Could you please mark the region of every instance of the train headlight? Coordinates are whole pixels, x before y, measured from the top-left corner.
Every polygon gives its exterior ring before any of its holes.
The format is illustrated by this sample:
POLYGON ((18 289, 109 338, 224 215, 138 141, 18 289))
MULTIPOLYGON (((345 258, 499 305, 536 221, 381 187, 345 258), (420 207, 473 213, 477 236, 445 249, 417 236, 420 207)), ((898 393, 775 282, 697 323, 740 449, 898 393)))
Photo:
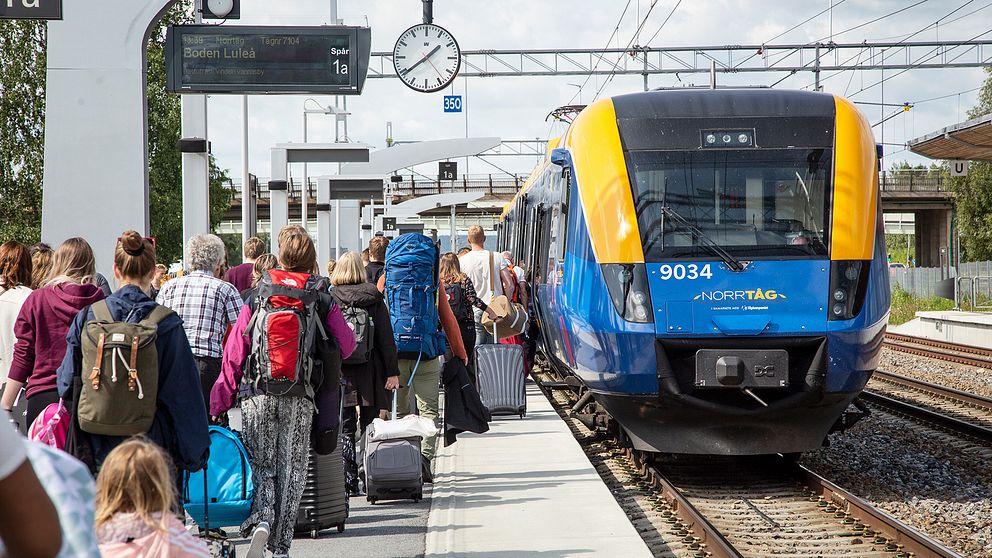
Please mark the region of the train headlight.
POLYGON ((602 268, 603 274, 611 300, 618 315, 627 321, 638 323, 653 323, 652 305, 648 283, 646 269, 644 264, 603 264, 602 268))
POLYGON ((723 144, 724 143, 730 144, 732 138, 731 137, 729 134, 724 134, 722 137, 723 144))
POLYGON ((746 144, 749 143, 749 136, 746 134, 741 133, 738 137, 738 142, 742 144, 746 144))
POLYGON ((828 318, 832 320, 850 320, 860 313, 865 297, 870 267, 870 261, 839 261, 831 261, 830 278, 830 296, 832 300, 828 318))
POLYGON ((713 134, 706 134, 705 139, 706 143, 711 145, 715 143, 716 141, 716 136, 713 134))
POLYGON ((741 129, 710 129, 700 130, 700 137, 701 147, 705 148, 726 149, 731 149, 752 148, 756 147, 755 132, 754 128, 748 129, 741 129))

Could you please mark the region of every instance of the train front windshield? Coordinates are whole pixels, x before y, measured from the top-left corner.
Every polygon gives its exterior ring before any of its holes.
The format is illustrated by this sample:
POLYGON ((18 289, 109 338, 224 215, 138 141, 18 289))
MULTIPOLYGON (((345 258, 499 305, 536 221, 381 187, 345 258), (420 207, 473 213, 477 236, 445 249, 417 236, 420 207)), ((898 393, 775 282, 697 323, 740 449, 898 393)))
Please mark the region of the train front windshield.
POLYGON ((637 151, 627 153, 635 205, 646 261, 657 261, 675 258, 713 258, 707 242, 715 243, 737 258, 808 258, 828 255, 831 151, 827 149, 752 149, 748 150, 637 151))

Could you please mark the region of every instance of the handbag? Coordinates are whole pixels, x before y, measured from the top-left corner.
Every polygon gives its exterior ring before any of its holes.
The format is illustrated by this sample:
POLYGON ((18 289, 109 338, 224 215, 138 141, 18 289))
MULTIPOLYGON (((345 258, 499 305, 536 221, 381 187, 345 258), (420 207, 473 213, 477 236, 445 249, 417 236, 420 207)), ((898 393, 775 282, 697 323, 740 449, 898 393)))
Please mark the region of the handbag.
MULTIPOLYGON (((483 326, 490 327, 499 332, 501 337, 510 337, 522 334, 527 328, 529 317, 526 310, 522 304, 513 302, 505 294, 493 297, 488 307, 497 315, 495 321, 488 312, 483 312, 481 322, 483 326)), ((490 291, 495 294, 495 285, 494 272, 490 269, 490 291)), ((496 264, 491 254, 489 263, 496 264)), ((494 268, 498 271, 498 264, 494 268)))

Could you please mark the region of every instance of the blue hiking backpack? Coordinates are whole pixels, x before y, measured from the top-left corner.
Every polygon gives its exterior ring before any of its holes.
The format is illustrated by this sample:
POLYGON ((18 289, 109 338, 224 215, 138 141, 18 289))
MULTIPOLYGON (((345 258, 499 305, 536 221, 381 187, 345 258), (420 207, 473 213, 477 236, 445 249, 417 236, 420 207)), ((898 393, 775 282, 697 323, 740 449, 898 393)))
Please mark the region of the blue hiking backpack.
POLYGON ((430 238, 418 233, 409 233, 396 238, 389 243, 385 257, 385 292, 397 349, 400 353, 422 353, 424 359, 432 359, 444 354, 446 346, 443 333, 439 330, 438 301, 438 279, 439 249, 430 238))
POLYGON ((249 516, 254 494, 252 471, 247 451, 238 433, 220 426, 209 425, 210 448, 206 472, 206 488, 204 484, 204 470, 188 473, 184 498, 186 510, 199 526, 204 526, 204 496, 209 497, 208 511, 210 528, 221 527, 240 526, 249 516))

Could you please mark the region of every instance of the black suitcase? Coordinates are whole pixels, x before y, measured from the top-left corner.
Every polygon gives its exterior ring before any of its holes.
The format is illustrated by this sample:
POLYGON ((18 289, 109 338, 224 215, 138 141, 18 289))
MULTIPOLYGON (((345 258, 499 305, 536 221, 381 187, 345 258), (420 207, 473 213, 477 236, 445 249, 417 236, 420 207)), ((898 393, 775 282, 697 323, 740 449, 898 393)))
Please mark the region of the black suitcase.
POLYGON ((343 532, 349 512, 349 503, 345 488, 341 444, 340 442, 336 449, 329 455, 319 455, 311 451, 303 495, 301 499, 294 530, 296 534, 308 534, 315 539, 319 532, 336 526, 338 532, 343 532))

